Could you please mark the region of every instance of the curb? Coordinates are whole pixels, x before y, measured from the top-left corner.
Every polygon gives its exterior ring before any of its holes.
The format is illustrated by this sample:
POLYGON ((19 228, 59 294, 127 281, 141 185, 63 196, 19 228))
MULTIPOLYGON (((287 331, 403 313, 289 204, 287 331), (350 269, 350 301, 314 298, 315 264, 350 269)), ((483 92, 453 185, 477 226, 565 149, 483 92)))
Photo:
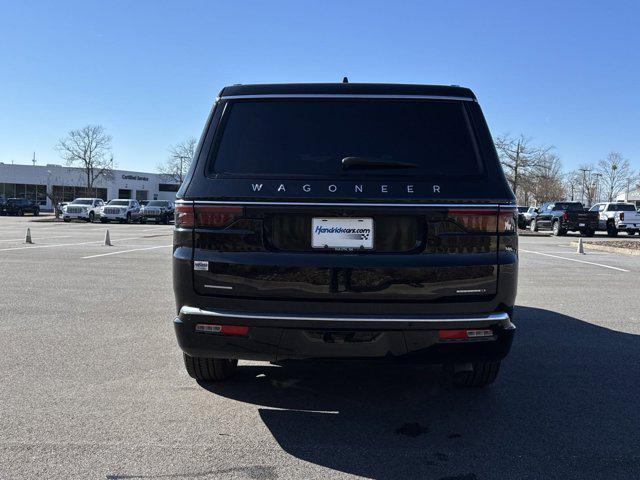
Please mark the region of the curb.
MULTIPOLYGON (((626 255, 636 256, 640 256, 640 249, 633 249, 603 245, 594 243, 583 242, 583 246, 588 249, 608 252, 613 253, 618 253, 626 255)), ((577 247, 579 243, 574 241, 569 244, 573 247, 577 247)))

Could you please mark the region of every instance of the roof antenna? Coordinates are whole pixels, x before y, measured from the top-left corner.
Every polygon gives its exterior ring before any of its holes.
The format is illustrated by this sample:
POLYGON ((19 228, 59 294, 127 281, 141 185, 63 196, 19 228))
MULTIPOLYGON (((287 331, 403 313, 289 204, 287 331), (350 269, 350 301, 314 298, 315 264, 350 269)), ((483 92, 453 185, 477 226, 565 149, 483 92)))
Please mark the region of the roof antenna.
POLYGON ((349 83, 348 77, 344 76, 342 82, 343 83, 349 83))

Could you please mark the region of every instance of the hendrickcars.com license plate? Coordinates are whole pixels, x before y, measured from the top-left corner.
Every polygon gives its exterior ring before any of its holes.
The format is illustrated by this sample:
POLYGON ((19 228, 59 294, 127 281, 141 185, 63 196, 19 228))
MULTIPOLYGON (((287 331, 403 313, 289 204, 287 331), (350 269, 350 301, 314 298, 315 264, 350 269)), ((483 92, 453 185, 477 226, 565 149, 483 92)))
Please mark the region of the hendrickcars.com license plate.
POLYGON ((312 219, 312 248, 353 249, 373 249, 373 218, 319 218, 317 217, 312 219))

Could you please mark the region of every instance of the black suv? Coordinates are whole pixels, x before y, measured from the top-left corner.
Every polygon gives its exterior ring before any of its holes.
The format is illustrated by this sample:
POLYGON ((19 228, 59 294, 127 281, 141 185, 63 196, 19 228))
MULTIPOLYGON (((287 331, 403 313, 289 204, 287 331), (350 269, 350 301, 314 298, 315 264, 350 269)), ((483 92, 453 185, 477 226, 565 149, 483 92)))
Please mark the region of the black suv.
POLYGON ((6 202, 3 207, 5 213, 9 215, 23 215, 26 213, 30 213, 35 216, 39 215, 40 211, 39 205, 34 201, 29 199, 23 198, 9 198, 6 202))
POLYGON ((178 316, 173 322, 188 374, 201 381, 217 381, 233 375, 239 359, 281 362, 292 359, 399 359, 448 365, 456 384, 481 387, 495 381, 501 360, 510 350, 515 326, 511 323, 516 292, 518 264, 515 199, 503 175, 490 134, 473 92, 461 87, 343 83, 234 86, 223 88, 212 110, 188 174, 177 195, 173 258, 173 280, 178 316))

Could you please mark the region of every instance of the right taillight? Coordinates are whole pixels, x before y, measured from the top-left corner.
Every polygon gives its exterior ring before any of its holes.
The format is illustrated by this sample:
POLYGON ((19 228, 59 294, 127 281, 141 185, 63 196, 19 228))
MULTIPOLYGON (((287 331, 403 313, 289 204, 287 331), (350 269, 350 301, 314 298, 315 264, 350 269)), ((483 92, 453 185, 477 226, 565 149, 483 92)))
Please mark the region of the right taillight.
POLYGON ((619 216, 620 221, 624 221, 624 212, 621 212, 619 216))
POLYGON ((475 208, 456 208, 448 210, 448 219, 461 227, 468 232, 478 232, 495 233, 497 229, 498 211, 494 208, 481 209, 475 208))

